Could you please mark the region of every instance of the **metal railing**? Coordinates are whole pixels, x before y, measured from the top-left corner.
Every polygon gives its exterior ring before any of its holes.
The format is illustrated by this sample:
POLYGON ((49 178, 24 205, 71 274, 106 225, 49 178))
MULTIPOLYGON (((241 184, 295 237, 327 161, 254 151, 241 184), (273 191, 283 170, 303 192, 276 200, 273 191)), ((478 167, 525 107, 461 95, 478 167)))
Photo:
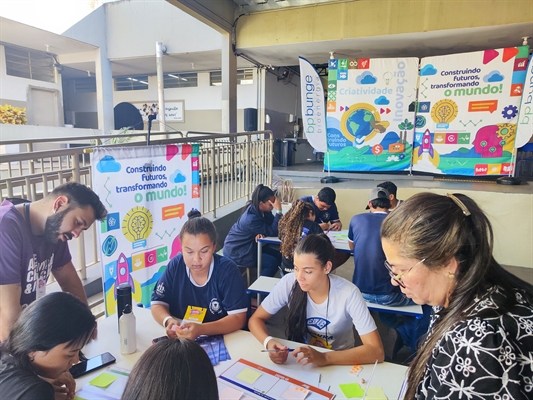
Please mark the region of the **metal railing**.
MULTIPOLYGON (((272 165, 273 147, 272 132, 268 131, 222 134, 189 131, 185 136, 181 133, 154 133, 150 139, 151 145, 194 143, 200 143, 200 154, 201 210, 202 214, 210 213, 216 218, 218 209, 240 199, 248 197, 259 183, 272 184, 272 165)), ((1 145, 24 144, 28 152, 0 155, 0 193, 2 198, 25 198, 32 201, 39 200, 48 194, 57 186, 70 180, 74 180, 91 187, 91 169, 90 150, 94 147, 113 140, 116 136, 103 135, 97 136, 66 138, 50 138, 33 140, 1 141, 1 145), (34 143, 57 143, 58 146, 78 141, 90 141, 96 145, 82 145, 78 147, 32 152, 34 143)), ((95 223, 90 229, 80 235, 75 249, 70 248, 74 259, 77 252, 77 266, 81 278, 86 279, 86 268, 100 262, 95 223)), ((115 147, 144 145, 148 133, 118 134, 122 138, 128 137, 135 142, 105 145, 115 147)))

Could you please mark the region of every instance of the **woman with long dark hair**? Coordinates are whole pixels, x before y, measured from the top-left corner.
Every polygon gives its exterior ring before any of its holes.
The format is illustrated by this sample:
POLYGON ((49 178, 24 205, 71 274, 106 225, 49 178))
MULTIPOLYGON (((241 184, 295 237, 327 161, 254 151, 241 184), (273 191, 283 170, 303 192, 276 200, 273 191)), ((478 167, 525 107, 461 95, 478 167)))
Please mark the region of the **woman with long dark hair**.
POLYGON ((286 361, 289 353, 287 348, 269 336, 266 327, 266 321, 284 306, 288 304, 288 314, 286 324, 287 339, 306 344, 295 349, 292 354, 302 366, 311 363, 317 366, 373 363, 377 360, 382 363, 384 356, 383 346, 375 324, 357 287, 343 278, 330 274, 335 249, 326 234, 313 234, 307 236, 299 242, 294 252, 294 273, 286 274, 258 308, 249 321, 249 329, 267 350, 277 350, 269 353, 271 361, 281 364, 286 361), (354 325, 363 344, 355 348, 353 330, 354 325), (331 352, 319 352, 308 345, 317 346, 335 350, 331 352))
POLYGON ((383 248, 387 258, 385 265, 389 270, 392 283, 400 286, 403 293, 417 303, 434 306, 428 334, 411 365, 408 374, 406 399, 533 399, 533 287, 503 269, 493 257, 493 232, 489 221, 477 204, 470 197, 460 194, 439 195, 432 193, 420 193, 407 200, 384 220, 381 232, 383 248))
MULTIPOLYGON (((252 193, 252 199, 248 201, 242 214, 230 230, 224 242, 224 255, 230 258, 239 265, 254 269, 257 265, 257 242, 259 238, 278 235, 278 224, 282 214, 282 210, 280 201, 269 187, 259 184, 252 193), (271 213, 274 208, 276 211, 276 217, 271 213)), ((281 263, 281 255, 279 251, 268 246, 263 246, 262 253, 262 266, 261 275, 268 276, 274 276, 278 270, 281 263)))
POLYGON ((196 342, 185 339, 174 339, 160 341, 149 348, 141 357, 135 365, 130 375, 121 400, 160 400, 164 399, 173 400, 219 400, 216 377, 207 353, 196 342))
POLYGON ((188 218, 180 232, 182 252, 170 260, 169 264, 155 286, 151 301, 151 311, 155 320, 165 327, 167 336, 174 338, 185 338, 193 340, 202 335, 227 334, 242 328, 245 324, 248 308, 248 300, 245 286, 236 264, 230 259, 216 254, 217 235, 215 226, 209 219, 202 217, 199 211, 195 210, 188 213, 188 218), (189 305, 205 309, 205 316, 201 324, 183 321, 189 305))
POLYGON ((55 292, 47 295, 31 304, 23 311, 14 325, 6 341, 0 344, 0 397, 4 399, 17 400, 52 400, 58 398, 73 399, 75 394, 75 382, 69 372, 70 367, 79 362, 79 351, 91 338, 96 326, 95 319, 87 305, 71 294, 63 292, 55 292))
POLYGON ((285 273, 289 273, 293 271, 293 260, 294 250, 296 246, 301 239, 309 234, 315 234, 324 233, 319 224, 315 222, 315 214, 313 204, 297 199, 292 205, 288 212, 280 220, 278 228, 279 233, 278 235, 281 242, 280 247, 280 251, 282 255, 282 269, 285 273))

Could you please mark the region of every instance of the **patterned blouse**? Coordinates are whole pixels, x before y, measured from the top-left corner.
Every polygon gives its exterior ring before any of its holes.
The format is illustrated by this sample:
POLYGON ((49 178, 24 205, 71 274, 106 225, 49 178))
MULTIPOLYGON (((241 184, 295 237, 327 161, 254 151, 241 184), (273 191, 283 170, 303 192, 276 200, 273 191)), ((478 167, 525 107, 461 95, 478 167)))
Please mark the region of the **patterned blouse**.
MULTIPOLYGON (((483 298, 476 298, 467 319, 460 322, 444 334, 433 350, 432 355, 426 366, 426 371, 417 391, 416 399, 453 399, 476 400, 480 399, 503 400, 533 399, 533 306, 520 292, 516 292, 517 303, 505 314, 497 317, 493 311, 498 309, 493 300, 503 295, 498 287, 492 287, 483 298), (481 311, 484 317, 476 317, 481 311)), ((429 335, 439 317, 440 307, 435 307, 429 329, 429 335)))

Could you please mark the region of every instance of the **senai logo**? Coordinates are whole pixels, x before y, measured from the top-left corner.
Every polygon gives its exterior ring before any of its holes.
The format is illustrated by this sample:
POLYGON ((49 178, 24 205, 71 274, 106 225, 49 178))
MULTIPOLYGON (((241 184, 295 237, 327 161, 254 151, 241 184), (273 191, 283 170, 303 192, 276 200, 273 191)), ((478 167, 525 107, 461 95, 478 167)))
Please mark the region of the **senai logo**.
POLYGON ((317 84, 320 89, 320 81, 318 76, 314 78, 310 75, 305 75, 305 115, 307 124, 306 129, 306 134, 319 134, 323 133, 321 127, 324 109, 322 90, 317 90, 317 84))

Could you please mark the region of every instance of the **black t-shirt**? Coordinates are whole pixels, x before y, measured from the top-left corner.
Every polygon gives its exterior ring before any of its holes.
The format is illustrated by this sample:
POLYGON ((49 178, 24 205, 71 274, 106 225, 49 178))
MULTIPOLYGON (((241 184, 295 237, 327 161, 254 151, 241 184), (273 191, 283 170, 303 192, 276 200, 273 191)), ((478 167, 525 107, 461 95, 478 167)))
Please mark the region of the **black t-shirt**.
POLYGON ((10 362, 9 357, 4 357, 0 362, 0 396, 2 399, 17 400, 54 400, 54 390, 52 385, 37 376, 35 372, 23 369, 14 365, 10 362))
MULTIPOLYGON (((302 228, 302 234, 301 232, 300 240, 306 236, 310 234, 318 234, 323 233, 323 231, 319 224, 313 221, 306 219, 302 228)), ((282 264, 281 266, 284 272, 292 272, 293 268, 294 268, 293 264, 293 260, 291 257, 290 259, 283 256, 282 259, 282 264)))

